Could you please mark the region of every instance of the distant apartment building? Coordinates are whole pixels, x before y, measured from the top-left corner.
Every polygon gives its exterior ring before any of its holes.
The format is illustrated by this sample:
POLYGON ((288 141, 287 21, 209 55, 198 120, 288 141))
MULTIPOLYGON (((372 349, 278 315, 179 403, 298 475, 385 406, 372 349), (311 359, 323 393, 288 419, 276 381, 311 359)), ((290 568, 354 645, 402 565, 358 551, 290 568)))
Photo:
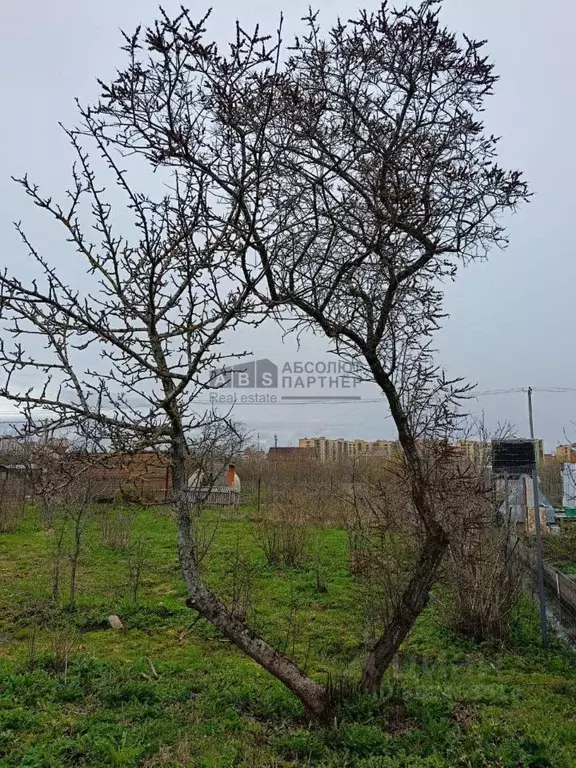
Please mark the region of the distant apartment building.
POLYGON ((371 448, 370 453, 374 455, 381 456, 391 460, 397 458, 401 453, 401 447, 399 441, 389 440, 377 440, 370 444, 371 448))
POLYGON ((468 440, 460 440, 455 442, 455 447, 458 453, 463 457, 471 464, 482 464, 488 461, 491 450, 491 442, 468 440))
POLYGON ((392 458, 399 453, 399 442, 389 440, 379 440, 372 442, 359 439, 353 440, 346 440, 342 438, 329 438, 321 436, 300 438, 299 443, 300 448, 312 450, 317 459, 322 462, 332 462, 343 461, 371 455, 392 458))
MULTIPOLYGON (((306 449, 312 453, 316 459, 322 462, 330 462, 350 460, 363 456, 381 457, 390 460, 396 459, 403 454, 399 441, 382 439, 371 442, 359 439, 351 440, 319 436, 299 438, 299 448, 306 449)), ((458 440, 452 446, 456 455, 475 465, 489 465, 491 454, 491 441, 465 440, 458 440)), ((569 446, 559 446, 555 457, 559 461, 576 463, 576 450, 569 446)), ((543 440, 538 439, 534 441, 537 462, 541 468, 544 464, 544 447, 543 440)), ((426 451, 426 442, 420 442, 422 450, 426 451)))
MULTIPOLYGON (((491 457, 491 441, 463 440, 459 440, 454 443, 454 447, 459 455, 463 457, 472 464, 488 464, 491 457)), ((536 461, 539 466, 542 466, 544 462, 544 444, 542 439, 534 439, 536 461)))
POLYGON ((575 447, 569 444, 564 445, 558 445, 555 454, 555 458, 561 463, 576 463, 576 451, 575 447))
POLYGON ((348 441, 341 439, 332 439, 324 437, 316 437, 312 438, 301 438, 299 441, 299 448, 312 450, 317 459, 322 462, 344 460, 348 454, 348 441))

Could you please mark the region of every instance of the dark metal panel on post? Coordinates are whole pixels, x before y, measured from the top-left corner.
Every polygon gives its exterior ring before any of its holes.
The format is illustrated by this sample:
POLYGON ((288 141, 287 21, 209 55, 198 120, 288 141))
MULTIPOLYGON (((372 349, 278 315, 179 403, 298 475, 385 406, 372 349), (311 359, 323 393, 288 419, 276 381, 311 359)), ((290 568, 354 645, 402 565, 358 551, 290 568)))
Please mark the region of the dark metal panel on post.
MULTIPOLYGON (((536 455, 532 417, 531 400, 531 389, 528 390, 531 440, 521 439, 492 440, 492 470, 494 475, 504 477, 507 488, 509 476, 531 475, 532 479, 535 528, 537 577, 540 611, 541 635, 543 645, 547 646, 547 627, 543 561, 539 495, 536 455)), ((526 509, 526 521, 528 524, 528 515, 526 509)), ((508 498, 506 502, 508 507, 508 498)))

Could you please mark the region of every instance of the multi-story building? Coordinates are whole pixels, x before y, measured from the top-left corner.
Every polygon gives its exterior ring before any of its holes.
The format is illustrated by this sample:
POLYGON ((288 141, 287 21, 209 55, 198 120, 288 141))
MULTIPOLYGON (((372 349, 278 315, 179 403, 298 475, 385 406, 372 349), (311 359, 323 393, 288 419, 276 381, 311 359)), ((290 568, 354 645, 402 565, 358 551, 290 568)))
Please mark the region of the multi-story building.
POLYGON ((341 461, 370 455, 386 457, 390 459, 398 455, 400 451, 398 442, 389 440, 379 440, 372 442, 359 439, 353 440, 347 440, 340 438, 334 439, 320 436, 311 438, 307 437, 299 439, 299 448, 314 449, 316 458, 321 462, 330 461, 341 461))
POLYGON ((318 437, 314 438, 299 438, 299 447, 313 450, 316 458, 321 461, 326 461, 326 455, 327 451, 326 448, 327 438, 323 437, 318 437))
POLYGON ((558 445, 556 449, 555 456, 557 460, 561 463, 576 463, 576 450, 574 446, 569 444, 564 445, 558 445))
MULTIPOLYGON (((353 440, 346 440, 342 438, 328 438, 324 436, 306 437, 299 439, 299 447, 311 450, 316 458, 321 462, 332 461, 341 461, 366 456, 382 457, 389 460, 395 460, 403 454, 399 441, 382 439, 371 442, 359 439, 353 440)), ((459 440, 453 446, 457 455, 461 456, 473 465, 487 465, 490 459, 491 449, 491 441, 459 440)), ((556 453, 556 458, 560 461, 572 461, 576 463, 576 450, 569 446, 559 446, 556 453)), ((537 464, 542 468, 544 461, 544 445, 542 439, 534 440, 537 464)))
MULTIPOLYGON (((487 441, 465 440, 458 440, 454 445, 458 454, 466 458, 472 464, 488 464, 491 453, 491 442, 487 441)), ((538 466, 542 466, 544 461, 544 444, 542 439, 534 439, 536 461, 538 466)))
POLYGON ((470 440, 460 440, 455 442, 455 447, 460 455, 464 457, 471 464, 478 465, 486 463, 490 455, 491 447, 490 442, 470 440))
POLYGON ((377 440, 370 444, 371 448, 370 450, 371 454, 384 457, 391 460, 396 458, 402 453, 399 441, 389 440, 377 440))

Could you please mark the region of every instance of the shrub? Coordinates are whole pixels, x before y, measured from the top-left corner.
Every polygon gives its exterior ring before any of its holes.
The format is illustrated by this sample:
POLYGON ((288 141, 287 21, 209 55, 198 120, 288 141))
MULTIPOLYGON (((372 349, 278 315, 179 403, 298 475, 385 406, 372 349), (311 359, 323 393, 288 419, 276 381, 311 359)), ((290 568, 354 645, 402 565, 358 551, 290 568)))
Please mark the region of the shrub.
POLYGON ((310 535, 308 527, 303 523, 286 522, 270 520, 264 520, 257 526, 256 537, 257 543, 263 552, 269 565, 290 567, 300 565, 303 561, 310 535))
POLYGON ((113 506, 106 509, 100 517, 100 531, 101 541, 103 545, 117 551, 123 551, 129 548, 131 543, 134 517, 134 511, 121 507, 117 507, 113 506))
POLYGON ((506 639, 510 634, 512 613, 521 593, 523 571, 516 550, 515 540, 507 525, 498 526, 485 517, 469 527, 464 523, 453 537, 443 571, 445 584, 449 587, 451 598, 445 605, 445 620, 450 629, 478 641, 506 639))

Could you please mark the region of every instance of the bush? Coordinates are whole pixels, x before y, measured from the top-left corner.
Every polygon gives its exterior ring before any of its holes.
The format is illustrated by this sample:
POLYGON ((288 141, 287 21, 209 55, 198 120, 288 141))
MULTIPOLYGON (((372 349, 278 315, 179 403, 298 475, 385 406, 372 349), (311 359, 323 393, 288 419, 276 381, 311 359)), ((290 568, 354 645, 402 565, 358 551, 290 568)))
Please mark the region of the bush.
POLYGON ((310 536, 308 527, 303 523, 284 522, 269 520, 260 522, 256 532, 256 541, 263 552, 269 565, 291 567, 302 564, 310 536))
POLYGON ((544 544, 546 557, 562 570, 569 572, 573 570, 573 566, 576 565, 576 526, 570 523, 564 527, 558 535, 553 535, 544 537, 544 544))
POLYGON ((103 545, 117 551, 123 551, 129 548, 131 544, 134 515, 134 511, 121 507, 112 506, 106 509, 100 517, 100 529, 101 541, 103 545))
POLYGON ((522 583, 522 567, 515 549, 515 543, 507 527, 485 524, 467 531, 462 528, 461 535, 453 538, 444 567, 444 583, 448 586, 451 597, 445 605, 445 621, 450 629, 478 641, 507 639, 510 633, 512 613, 521 593, 522 583))
POLYGON ((3 499, 0 495, 0 534, 5 533, 15 533, 18 529, 23 517, 23 511, 22 504, 6 499, 3 499))

